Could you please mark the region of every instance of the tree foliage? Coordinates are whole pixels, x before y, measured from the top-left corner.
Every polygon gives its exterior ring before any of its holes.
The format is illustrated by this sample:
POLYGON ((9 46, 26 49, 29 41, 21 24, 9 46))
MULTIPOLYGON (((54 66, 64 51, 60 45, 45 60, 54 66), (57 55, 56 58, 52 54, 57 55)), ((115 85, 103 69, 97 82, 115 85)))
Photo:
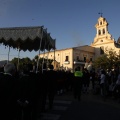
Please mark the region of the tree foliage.
POLYGON ((112 69, 116 66, 119 67, 120 65, 120 55, 117 54, 116 51, 112 50, 108 51, 106 51, 104 55, 102 55, 99 57, 94 61, 94 67, 97 68, 108 69, 112 69))
MULTIPOLYGON (((23 66, 26 64, 31 64, 37 66, 38 56, 36 55, 32 60, 28 57, 24 58, 19 58, 19 69, 23 69, 23 66)), ((52 62, 54 60, 50 59, 41 58, 40 57, 39 62, 38 64, 40 69, 42 68, 43 61, 45 63, 47 63, 48 67, 52 62)), ((10 61, 16 65, 17 68, 18 66, 18 58, 14 58, 10 61)))

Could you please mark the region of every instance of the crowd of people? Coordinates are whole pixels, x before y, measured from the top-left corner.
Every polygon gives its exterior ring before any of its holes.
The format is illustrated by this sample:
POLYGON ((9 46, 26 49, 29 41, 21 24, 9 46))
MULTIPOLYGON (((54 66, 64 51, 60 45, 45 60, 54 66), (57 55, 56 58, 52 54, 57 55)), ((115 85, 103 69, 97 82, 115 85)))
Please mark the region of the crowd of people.
POLYGON ((70 72, 58 71, 54 71, 52 65, 49 66, 49 70, 40 71, 36 73, 37 72, 33 71, 33 67, 31 64, 27 64, 23 67, 22 71, 18 71, 13 63, 9 63, 0 69, 0 97, 1 95, 0 104, 0 108, 1 112, 0 119, 5 120, 9 119, 10 120, 36 120, 38 116, 38 112, 44 112, 47 110, 46 109, 52 109, 53 105, 54 98, 56 94, 60 95, 64 93, 65 87, 67 91, 68 88, 69 90, 70 80, 69 83, 67 79, 67 75, 69 79, 71 75, 70 72), (48 108, 47 108, 46 107, 46 101, 48 98, 49 102, 48 108))
POLYGON ((85 94, 89 94, 87 93, 91 92, 95 95, 102 95, 100 96, 104 99, 102 100, 106 100, 107 98, 111 98, 115 100, 119 100, 117 101, 120 102, 120 73, 118 69, 114 69, 108 70, 100 69, 96 71, 94 70, 96 69, 91 69, 90 71, 83 67, 77 67, 75 70, 73 80, 73 88, 74 98, 77 98, 79 101, 81 98, 81 93, 85 94), (91 90, 93 91, 90 91, 91 90))
POLYGON ((59 70, 61 71, 55 71, 52 65, 49 66, 49 70, 40 71, 36 73, 37 72, 33 71, 33 66, 29 64, 25 65, 24 66, 22 72, 18 71, 13 63, 9 63, 4 66, 4 67, 0 69, 0 93, 1 97, 0 102, 0 108, 1 112, 0 119, 5 120, 9 119, 10 120, 37 120, 38 115, 38 111, 40 112, 44 112, 48 109, 52 109, 55 95, 61 95, 65 93, 66 91, 70 91, 72 92, 75 99, 81 100, 81 96, 83 92, 83 94, 88 94, 89 92, 90 83, 91 83, 93 92, 95 94, 100 94, 104 99, 108 96, 114 97, 115 99, 119 99, 120 97, 120 76, 119 72, 115 70, 111 70, 107 71, 103 70, 96 71, 93 69, 89 72, 86 68, 80 67, 76 68, 74 73, 67 71, 59 70), (46 102, 47 98, 49 102, 48 108, 47 109, 46 106, 46 102))

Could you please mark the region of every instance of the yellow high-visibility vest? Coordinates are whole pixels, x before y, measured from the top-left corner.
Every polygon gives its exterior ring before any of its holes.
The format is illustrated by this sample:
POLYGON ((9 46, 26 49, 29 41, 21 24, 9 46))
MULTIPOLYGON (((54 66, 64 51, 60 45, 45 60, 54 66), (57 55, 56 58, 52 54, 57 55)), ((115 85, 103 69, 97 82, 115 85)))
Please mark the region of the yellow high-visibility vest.
POLYGON ((74 76, 77 77, 82 77, 83 75, 82 71, 75 71, 74 76))

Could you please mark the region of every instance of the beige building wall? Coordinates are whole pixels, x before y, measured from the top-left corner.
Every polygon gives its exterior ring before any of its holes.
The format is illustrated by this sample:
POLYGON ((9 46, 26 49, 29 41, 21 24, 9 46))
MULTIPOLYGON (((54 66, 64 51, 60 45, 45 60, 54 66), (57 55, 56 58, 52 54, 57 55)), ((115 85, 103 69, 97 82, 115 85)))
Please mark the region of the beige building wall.
POLYGON ((78 66, 84 65, 85 63, 85 58, 90 61, 91 59, 93 62, 94 58, 94 47, 88 46, 82 46, 78 47, 70 48, 60 50, 56 50, 55 52, 53 51, 40 54, 40 58, 53 59, 54 61, 54 56, 55 54, 55 59, 59 64, 60 62, 60 67, 62 67, 66 70, 70 70, 69 69, 74 71, 74 69, 78 66))
POLYGON ((87 45, 83 46, 82 46, 74 48, 74 55, 73 56, 74 60, 78 60, 77 59, 78 56, 80 61, 84 61, 84 57, 85 58, 90 61, 90 60, 94 61, 94 52, 95 48, 87 45))
POLYGON ((47 58, 45 59, 49 58, 47 59, 53 59, 54 61, 54 57, 55 55, 55 59, 59 64, 60 62, 60 66, 65 68, 67 70, 68 69, 72 69, 73 65, 73 49, 71 48, 67 48, 69 49, 55 50, 55 52, 53 51, 40 54, 40 58, 47 58), (66 58, 67 56, 67 60, 66 62, 66 58))

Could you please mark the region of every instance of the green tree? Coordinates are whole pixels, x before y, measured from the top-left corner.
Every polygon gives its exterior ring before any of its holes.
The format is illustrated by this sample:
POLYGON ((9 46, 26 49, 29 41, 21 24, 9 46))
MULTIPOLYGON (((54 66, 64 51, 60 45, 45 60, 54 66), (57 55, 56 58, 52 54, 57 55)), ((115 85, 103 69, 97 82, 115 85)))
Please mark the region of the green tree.
POLYGON ((19 57, 19 66, 18 63, 18 58, 14 58, 10 61, 15 64, 18 69, 19 67, 19 70, 23 68, 24 64, 32 64, 32 60, 30 58, 26 57, 27 58, 22 58, 20 59, 19 57))
MULTIPOLYGON (((10 61, 13 63, 18 67, 16 68, 19 68, 19 70, 23 69, 24 64, 31 64, 37 66, 38 56, 37 54, 32 60, 28 57, 24 58, 19 58, 19 67, 18 65, 18 58, 14 58, 10 61)), ((41 58, 39 60, 39 68, 42 69, 42 64, 44 60, 45 64, 46 62, 48 67, 53 61, 53 59, 49 59, 41 58)))
POLYGON ((120 64, 120 56, 115 52, 117 51, 111 50, 110 51, 106 51, 105 54, 97 58, 94 62, 94 67, 97 68, 110 69, 112 69, 116 66, 118 66, 119 68, 120 64))

